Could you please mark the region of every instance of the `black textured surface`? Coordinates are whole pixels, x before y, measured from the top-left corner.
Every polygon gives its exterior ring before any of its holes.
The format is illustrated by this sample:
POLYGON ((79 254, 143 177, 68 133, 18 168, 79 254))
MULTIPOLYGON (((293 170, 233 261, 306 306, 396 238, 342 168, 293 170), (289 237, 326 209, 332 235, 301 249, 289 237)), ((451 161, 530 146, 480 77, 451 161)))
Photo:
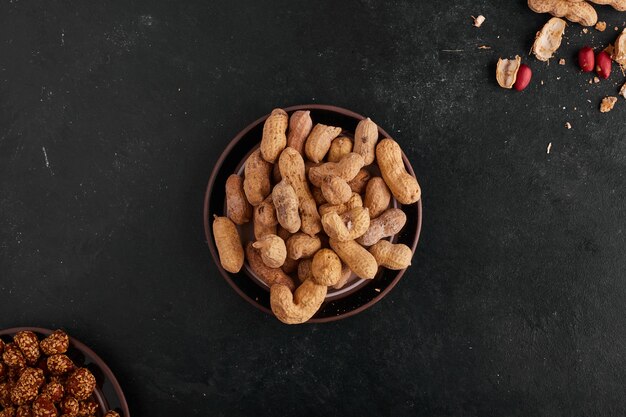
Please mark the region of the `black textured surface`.
POLYGON ((599 6, 600 19, 609 22, 608 31, 583 33, 578 25, 569 25, 559 57, 567 58, 566 66, 540 63, 527 55, 535 32, 548 18, 528 11, 524 1, 386 2, 367 1, 271 2, 144 1, 64 2, 6 0, 0 6, 0 328, 29 325, 65 328, 107 360, 124 387, 134 416, 365 415, 501 416, 624 415, 626 320, 624 171, 626 151, 623 98, 611 113, 599 114, 600 97, 615 94, 625 77, 615 68, 611 80, 592 85, 575 68, 574 51, 585 44, 600 46, 613 39, 626 16, 599 6), (414 165, 424 190, 424 228, 412 268, 387 298, 359 316, 331 324, 287 327, 243 302, 218 275, 203 238, 201 213, 204 188, 218 153, 241 127, 276 107, 308 102, 336 104, 369 116, 395 135, 414 165), (521 54, 535 72, 533 83, 523 94, 499 89, 494 81, 496 57, 521 54), (488 17, 481 29, 472 28, 470 14, 488 17))

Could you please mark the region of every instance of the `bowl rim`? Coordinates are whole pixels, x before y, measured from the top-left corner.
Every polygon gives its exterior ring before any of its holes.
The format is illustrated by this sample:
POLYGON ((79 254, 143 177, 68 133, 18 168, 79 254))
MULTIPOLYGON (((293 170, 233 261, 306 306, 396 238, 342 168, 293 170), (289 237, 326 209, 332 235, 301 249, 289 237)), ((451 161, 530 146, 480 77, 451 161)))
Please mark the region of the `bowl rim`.
MULTIPOLYGON (((228 144, 214 164, 205 192, 203 212, 203 220, 205 235, 211 256, 221 275, 239 296, 258 309, 268 314, 273 315, 272 311, 247 295, 231 278, 228 272, 224 270, 219 261, 219 256, 214 241, 209 219, 209 198, 217 176, 226 158, 245 135, 269 117, 269 113, 252 122, 239 132, 228 144)), ((408 268, 397 271, 392 281, 376 296, 366 303, 352 310, 333 316, 319 318, 313 317, 305 323, 322 323, 340 320, 356 315, 376 304, 392 290, 403 276, 408 268)), ((333 105, 315 104, 305 104, 282 108, 285 112, 289 113, 300 110, 317 110, 333 112, 359 120, 364 120, 366 117, 353 111, 333 105)), ((423 211, 422 196, 418 202, 413 204, 416 208, 417 220, 413 241, 410 247, 412 252, 415 253, 421 232, 423 211)), ((415 177, 415 172, 404 152, 402 150, 402 158, 410 174, 415 177)), ((378 125, 379 132, 385 137, 393 137, 378 125)))
MULTIPOLYGON (((118 398, 123 413, 122 417, 130 417, 130 414, 127 401, 120 385, 116 377, 106 363, 89 347, 75 338, 69 335, 70 345, 83 353, 91 359, 100 368, 111 384, 118 398)), ((0 330, 0 336, 14 335, 15 334, 22 331, 29 331, 45 335, 49 335, 53 333, 53 330, 45 328, 35 327, 17 327, 0 330)), ((103 415, 105 414, 107 410, 103 410, 103 415)))

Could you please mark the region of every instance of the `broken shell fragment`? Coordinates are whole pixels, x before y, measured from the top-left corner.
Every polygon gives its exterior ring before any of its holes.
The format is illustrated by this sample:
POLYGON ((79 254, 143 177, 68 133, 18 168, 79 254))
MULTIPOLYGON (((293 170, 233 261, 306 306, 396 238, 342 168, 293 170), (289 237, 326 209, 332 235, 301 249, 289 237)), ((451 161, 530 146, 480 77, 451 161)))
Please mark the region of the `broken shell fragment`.
POLYGON ((622 66, 626 66, 626 28, 617 38, 615 42, 613 52, 611 58, 616 62, 622 66))
POLYGON ((511 89, 513 86, 517 78, 517 73, 519 69, 521 64, 521 60, 520 56, 516 56, 515 59, 505 59, 499 58, 496 69, 496 78, 498 83, 502 88, 511 89))
POLYGON ((561 45, 562 37, 567 23, 562 19, 554 17, 547 22, 537 34, 531 51, 539 60, 544 61, 549 60, 561 45))

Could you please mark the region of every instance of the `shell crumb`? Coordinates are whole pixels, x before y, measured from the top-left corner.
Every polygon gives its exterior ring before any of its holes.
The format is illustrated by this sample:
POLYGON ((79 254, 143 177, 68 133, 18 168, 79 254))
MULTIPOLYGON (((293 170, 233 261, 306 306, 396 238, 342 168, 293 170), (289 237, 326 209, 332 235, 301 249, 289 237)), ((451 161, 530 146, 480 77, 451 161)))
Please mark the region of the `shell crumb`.
POLYGON ((601 32, 605 31, 607 26, 606 22, 602 21, 598 21, 595 26, 595 29, 601 32))
POLYGON ((479 28, 484 22, 486 18, 482 15, 480 15, 476 17, 472 16, 472 17, 474 20, 473 26, 479 28))
POLYGON ((572 128, 572 126, 570 122, 566 122, 565 125, 565 126, 568 130, 572 128))
POLYGON ((600 111, 603 113, 610 112, 613 108, 615 105, 617 101, 617 97, 614 97, 611 96, 603 98, 600 107, 600 111))

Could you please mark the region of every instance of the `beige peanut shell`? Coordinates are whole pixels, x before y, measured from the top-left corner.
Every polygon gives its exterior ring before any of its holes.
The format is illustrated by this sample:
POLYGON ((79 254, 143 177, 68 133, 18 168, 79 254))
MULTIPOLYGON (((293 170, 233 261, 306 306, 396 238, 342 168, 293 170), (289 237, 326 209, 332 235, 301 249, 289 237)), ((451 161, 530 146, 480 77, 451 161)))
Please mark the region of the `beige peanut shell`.
POLYGON ((332 286, 333 289, 337 289, 338 290, 344 287, 347 283, 352 274, 352 271, 346 265, 342 263, 342 267, 341 276, 339 280, 336 284, 332 286))
POLYGON ((293 188, 298 198, 299 209, 301 221, 301 229, 303 232, 313 236, 321 231, 321 222, 316 203, 310 191, 308 182, 306 182, 304 161, 301 155, 293 148, 287 147, 282 153, 279 159, 279 165, 282 178, 286 180, 293 188))
POLYGON ((379 137, 377 125, 369 118, 360 121, 355 129, 353 151, 359 154, 363 157, 365 166, 372 164, 375 159, 375 147, 379 137))
POLYGON ((287 137, 287 146, 294 149, 303 155, 304 147, 305 142, 312 129, 312 120, 310 115, 310 111, 297 111, 292 114, 289 120, 289 129, 287 137))
POLYGON ((324 204, 319 207, 319 214, 322 216, 326 214, 331 212, 335 212, 340 215, 356 207, 363 207, 363 203, 362 199, 360 195, 356 193, 352 193, 352 195, 346 203, 337 205, 324 204))
POLYGON ((337 162, 343 158, 346 155, 352 152, 353 146, 353 142, 349 137, 345 136, 339 136, 331 141, 331 146, 328 152, 327 157, 328 162, 337 162))
POLYGON ((392 236, 400 232, 406 222, 406 215, 402 210, 395 208, 390 208, 378 217, 370 221, 368 230, 360 237, 356 240, 363 246, 371 246, 384 238, 392 236))
POLYGON ((315 187, 316 186, 311 186, 311 192, 315 201, 318 206, 320 205, 327 204, 327 202, 322 192, 321 188, 315 187))
POLYGON ((292 186, 287 181, 283 180, 274 187, 272 194, 272 200, 275 208, 277 220, 280 225, 290 233, 295 233, 301 228, 301 221, 299 211, 298 197, 292 186))
POLYGON ((363 166, 364 162, 362 156, 353 152, 351 152, 343 157, 339 162, 330 162, 324 163, 316 167, 311 167, 308 174, 308 178, 314 186, 320 187, 325 177, 331 175, 339 176, 347 182, 351 181, 359 172, 363 166))
POLYGON ((374 257, 379 265, 388 269, 397 270, 405 269, 410 265, 413 254, 410 248, 403 244, 393 244, 386 240, 382 240, 370 247, 369 251, 374 257))
POLYGON ((296 271, 297 271, 300 262, 299 260, 295 260, 288 257, 285 260, 284 264, 281 266, 281 270, 285 273, 289 275, 296 271))
POLYGON ((278 236, 273 234, 269 234, 253 243, 253 247, 259 250, 263 263, 270 268, 280 268, 284 263, 287 256, 287 252, 285 242, 278 236))
POLYGON ((359 277, 365 279, 372 279, 375 277, 378 270, 378 265, 373 255, 355 241, 354 240, 342 242, 332 239, 329 242, 331 247, 334 251, 345 264, 351 270, 359 277))
POLYGON ((266 120, 264 124, 262 138, 260 146, 261 154, 264 160, 273 164, 286 146, 287 142, 286 132, 288 125, 288 115, 283 109, 274 109, 270 115, 266 120))
POLYGON ((329 237, 342 242, 355 239, 367 232, 370 226, 370 221, 368 209, 361 207, 356 207, 339 216, 336 212, 332 212, 325 214, 322 218, 322 223, 324 230, 329 237))
POLYGON ((303 259, 299 261, 297 268, 297 276, 300 282, 304 282, 308 279, 313 279, 312 270, 312 257, 307 259, 303 259))
POLYGON ((335 252, 329 249, 324 248, 315 253, 311 265, 311 272, 314 282, 320 285, 331 286, 336 284, 341 279, 342 265, 341 261, 335 252))
POLYGON ((325 177, 321 185, 321 189, 324 199, 329 203, 333 205, 341 204, 346 202, 352 197, 352 191, 347 182, 340 177, 334 175, 330 175, 325 177))
POLYGON ((352 180, 348 182, 348 184, 352 192, 359 194, 363 193, 371 177, 370 172, 366 169, 362 168, 352 180))
MULTIPOLYGON (((584 26, 591 26, 595 25, 598 19, 596 11, 590 4, 585 1, 579 0, 528 0, 528 5, 530 9, 537 13, 549 13, 557 17, 564 17, 573 22, 577 22, 584 26)), ((604 4, 608 2, 617 4, 616 9, 620 10, 620 7, 626 4, 623 0, 602 0, 593 2, 604 4)))
POLYGON ((416 178, 412 176, 406 171, 400 146, 393 139, 385 138, 377 145, 376 154, 378 163, 383 179, 396 199, 402 204, 412 204, 418 201, 421 196, 421 190, 416 178))
POLYGON ((330 148, 332 140, 336 138, 340 134, 342 129, 338 127, 329 126, 317 123, 312 129, 305 143, 305 153, 309 160, 316 163, 321 162, 324 158, 330 148))
POLYGON ((259 205, 271 192, 271 186, 270 177, 273 166, 262 158, 260 149, 256 149, 246 160, 244 172, 244 192, 249 203, 253 206, 259 205))
POLYGON ((276 225, 279 223, 276 217, 276 213, 271 196, 267 198, 260 204, 254 208, 253 215, 253 225, 255 238, 258 240, 269 234, 276 234, 276 225))
POLYGON ((244 260, 244 254, 240 236, 234 223, 227 217, 214 216, 214 220, 212 226, 215 243, 217 247, 221 266, 227 271, 233 273, 238 273, 242 268, 244 260))
POLYGON ((391 200, 391 193, 383 179, 379 177, 373 177, 368 182, 365 191, 365 196, 363 205, 369 209, 370 217, 373 219, 379 216, 389 207, 391 200))
POLYGON ((270 302, 271 308, 276 317, 282 322, 288 324, 299 324, 308 321, 318 311, 324 300, 327 292, 327 286, 315 284, 311 279, 304 281, 293 294, 287 286, 281 285, 273 285, 270 289, 270 302))
POLYGON ((271 288, 274 285, 278 284, 283 285, 292 290, 296 287, 292 278, 281 270, 280 268, 269 268, 263 261, 259 250, 253 247, 253 245, 250 241, 246 246, 246 258, 251 269, 256 275, 259 278, 267 285, 271 288))
POLYGON ((319 237, 315 236, 311 236, 305 233, 299 232, 290 237, 286 243, 287 247, 287 254, 289 258, 297 260, 299 259, 312 257, 321 247, 321 241, 319 237))
POLYGON ((246 197, 243 186, 244 181, 242 177, 236 174, 231 174, 227 180, 225 188, 226 194, 227 217, 231 219, 236 224, 241 225, 249 222, 252 217, 252 207, 246 197))

